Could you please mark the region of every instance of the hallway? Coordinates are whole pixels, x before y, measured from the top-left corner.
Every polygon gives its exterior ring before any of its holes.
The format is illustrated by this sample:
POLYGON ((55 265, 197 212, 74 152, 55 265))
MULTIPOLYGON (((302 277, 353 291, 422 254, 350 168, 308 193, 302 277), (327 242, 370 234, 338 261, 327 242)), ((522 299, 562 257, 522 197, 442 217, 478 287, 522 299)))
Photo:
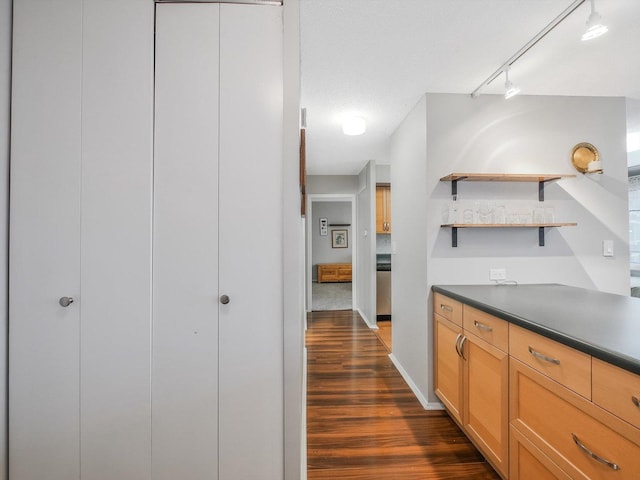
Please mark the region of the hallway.
POLYGON ((343 311, 339 312, 313 312, 308 315, 307 347, 308 351, 307 422, 308 479, 375 480, 498 479, 497 475, 444 411, 425 411, 389 359, 387 350, 356 312, 343 311))

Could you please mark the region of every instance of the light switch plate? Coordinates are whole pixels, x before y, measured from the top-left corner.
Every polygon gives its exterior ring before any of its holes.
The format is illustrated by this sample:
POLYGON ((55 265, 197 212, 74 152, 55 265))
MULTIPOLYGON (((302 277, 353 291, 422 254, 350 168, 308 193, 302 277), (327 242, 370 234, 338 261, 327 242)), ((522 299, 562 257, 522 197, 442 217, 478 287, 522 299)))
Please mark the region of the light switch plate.
POLYGON ((613 257, 614 255, 614 244, 613 240, 603 240, 603 256, 606 257, 613 257))

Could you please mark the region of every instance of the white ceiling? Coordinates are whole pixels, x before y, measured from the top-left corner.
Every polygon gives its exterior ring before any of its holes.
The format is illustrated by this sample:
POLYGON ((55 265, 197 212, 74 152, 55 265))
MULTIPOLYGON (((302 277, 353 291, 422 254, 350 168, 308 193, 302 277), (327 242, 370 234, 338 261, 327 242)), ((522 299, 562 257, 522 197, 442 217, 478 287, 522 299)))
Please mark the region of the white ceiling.
MULTIPOLYGON (((424 92, 461 93, 469 94, 544 27, 571 4, 573 0, 300 0, 301 32, 302 104, 307 110, 307 174, 357 174, 369 159, 381 164, 389 163, 388 150, 390 135, 424 92), (346 112, 358 113, 367 119, 367 131, 363 136, 349 137, 342 134, 340 116, 346 112)), ((588 0, 513 65, 509 78, 528 95, 625 96, 640 100, 640 0, 596 0, 596 8, 610 32, 589 42, 579 41, 591 8, 588 0)), ((501 74, 483 93, 503 94, 504 78, 501 74)), ((634 128, 640 129, 640 119, 634 128)))

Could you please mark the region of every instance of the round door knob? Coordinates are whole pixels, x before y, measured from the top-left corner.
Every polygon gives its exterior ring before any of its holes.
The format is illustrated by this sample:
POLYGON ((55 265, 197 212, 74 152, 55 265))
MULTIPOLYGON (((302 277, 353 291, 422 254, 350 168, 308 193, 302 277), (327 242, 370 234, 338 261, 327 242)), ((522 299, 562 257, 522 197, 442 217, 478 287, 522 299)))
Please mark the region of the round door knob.
POLYGON ((63 307, 68 307, 74 301, 73 298, 69 297, 61 297, 59 300, 59 304, 63 307))
POLYGON ((230 301, 230 297, 227 295, 221 295, 220 298, 220 303, 224 304, 225 305, 229 303, 230 301))

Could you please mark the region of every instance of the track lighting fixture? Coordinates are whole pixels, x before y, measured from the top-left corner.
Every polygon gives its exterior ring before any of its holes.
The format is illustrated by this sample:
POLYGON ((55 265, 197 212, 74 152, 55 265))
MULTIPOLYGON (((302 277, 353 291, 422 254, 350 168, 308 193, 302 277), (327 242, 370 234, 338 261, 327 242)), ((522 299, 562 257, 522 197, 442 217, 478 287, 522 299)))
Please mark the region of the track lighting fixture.
POLYGON ((586 32, 582 36, 582 41, 586 41, 600 36, 608 32, 608 28, 602 22, 602 18, 600 14, 595 10, 595 0, 591 0, 591 12, 586 23, 587 27, 586 32))
POLYGON ((509 73, 510 67, 506 65, 504 69, 505 77, 505 92, 504 96, 506 100, 516 95, 520 92, 520 89, 511 82, 509 78, 509 73))
MULTIPOLYGON (((471 93, 471 97, 475 98, 479 96, 482 89, 490 84, 504 72, 506 76, 505 93, 505 98, 509 98, 519 92, 519 89, 513 87, 508 78, 507 69, 512 65, 577 9, 587 0, 574 0, 570 5, 508 59, 471 93)), ((595 0, 591 0, 591 13, 587 22, 587 32, 582 36, 582 40, 588 40, 601 35, 607 32, 608 28, 602 24, 601 16, 595 11, 595 0)))

